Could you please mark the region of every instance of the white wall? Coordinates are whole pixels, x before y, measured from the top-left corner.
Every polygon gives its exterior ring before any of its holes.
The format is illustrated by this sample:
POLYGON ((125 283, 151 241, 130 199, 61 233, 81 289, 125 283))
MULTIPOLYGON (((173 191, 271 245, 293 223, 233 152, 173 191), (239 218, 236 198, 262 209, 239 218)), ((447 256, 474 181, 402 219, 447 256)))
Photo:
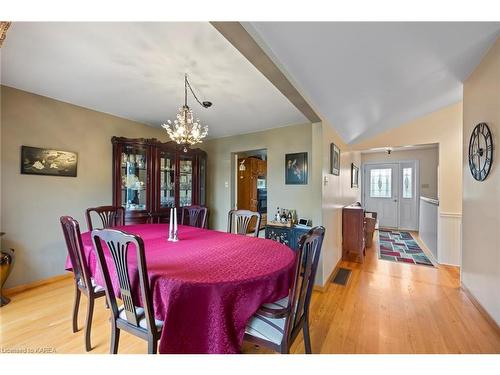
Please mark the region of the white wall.
POLYGON ((162 130, 120 118, 11 88, 1 85, 1 167, 2 171, 1 194, 2 204, 1 208, 2 224, 1 230, 7 233, 2 239, 2 246, 16 250, 16 263, 6 286, 10 287, 62 274, 67 253, 64 243, 59 221, 61 215, 71 215, 80 222, 82 231, 87 230, 83 212, 89 207, 112 203, 112 136, 138 137, 167 139, 162 130), (78 152, 78 169, 76 178, 20 174, 20 153, 21 145, 52 148, 78 152))
POLYGON ((463 127, 463 173, 464 179, 463 183, 462 282, 497 323, 500 324, 500 151, 500 38, 494 45, 464 84, 463 127), (473 129, 479 122, 486 122, 492 131, 494 148, 493 165, 489 175, 485 181, 479 182, 472 178, 468 165, 468 142, 473 129))

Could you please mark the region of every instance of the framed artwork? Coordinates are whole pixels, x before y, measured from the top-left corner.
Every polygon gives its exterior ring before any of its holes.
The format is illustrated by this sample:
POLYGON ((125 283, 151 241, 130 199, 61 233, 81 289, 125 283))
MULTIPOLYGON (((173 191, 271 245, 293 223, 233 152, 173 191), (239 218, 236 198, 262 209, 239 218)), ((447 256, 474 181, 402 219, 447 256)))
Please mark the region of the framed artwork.
POLYGON ((28 174, 53 176, 76 177, 77 175, 77 154, 74 152, 40 148, 25 146, 21 146, 21 174, 28 174))
POLYGON ((285 184, 308 184, 308 152, 303 152, 301 153, 294 153, 285 155, 285 184))
POLYGON ((359 168, 353 163, 351 163, 351 188, 358 188, 359 186, 359 168))
POLYGON ((330 152, 331 173, 332 174, 338 176, 340 175, 340 151, 338 147, 335 144, 331 143, 330 152))

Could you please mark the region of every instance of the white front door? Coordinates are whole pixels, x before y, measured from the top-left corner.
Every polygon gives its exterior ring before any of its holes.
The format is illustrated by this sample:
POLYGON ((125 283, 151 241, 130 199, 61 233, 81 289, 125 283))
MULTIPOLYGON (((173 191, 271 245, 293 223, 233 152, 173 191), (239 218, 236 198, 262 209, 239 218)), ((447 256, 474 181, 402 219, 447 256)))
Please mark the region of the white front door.
POLYGON ((363 170, 363 197, 365 210, 377 212, 377 216, 380 227, 404 229, 405 230, 418 230, 418 202, 419 193, 418 189, 419 167, 417 161, 400 161, 393 163, 379 163, 365 164, 363 170))
POLYGON ((399 164, 395 163, 388 163, 382 164, 365 165, 364 172, 364 202, 365 210, 377 212, 379 224, 380 227, 398 228, 398 212, 399 208, 398 204, 399 190, 399 164))

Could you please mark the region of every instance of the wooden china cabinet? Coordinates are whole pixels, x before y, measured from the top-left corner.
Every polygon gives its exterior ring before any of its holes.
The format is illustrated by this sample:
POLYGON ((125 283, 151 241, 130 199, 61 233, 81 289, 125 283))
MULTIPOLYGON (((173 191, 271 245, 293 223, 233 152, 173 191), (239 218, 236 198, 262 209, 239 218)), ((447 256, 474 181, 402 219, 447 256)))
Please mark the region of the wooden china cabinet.
POLYGON ((206 173, 207 159, 206 152, 200 149, 188 149, 185 153, 182 147, 173 142, 161 142, 154 138, 148 139, 132 139, 114 136, 111 140, 113 147, 113 205, 125 207, 125 222, 129 224, 146 222, 152 217, 154 221, 169 222, 170 207, 178 207, 193 205, 205 205, 206 189, 206 173))

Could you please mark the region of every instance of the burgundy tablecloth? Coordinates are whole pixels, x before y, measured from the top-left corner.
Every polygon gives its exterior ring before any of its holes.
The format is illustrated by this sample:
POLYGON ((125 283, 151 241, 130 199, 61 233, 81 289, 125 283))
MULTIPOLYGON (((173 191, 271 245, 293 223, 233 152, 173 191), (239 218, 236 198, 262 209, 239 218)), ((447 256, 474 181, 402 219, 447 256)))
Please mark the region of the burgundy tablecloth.
MULTIPOLYGON (((179 242, 174 243, 166 241, 168 228, 168 224, 145 224, 125 226, 118 229, 141 236, 145 244, 146 259, 156 318, 165 321, 159 344, 159 353, 239 353, 242 343, 246 324, 249 319, 263 303, 271 302, 287 295, 292 276, 295 253, 287 247, 274 241, 184 226, 179 226, 179 242)), ((89 232, 82 234, 84 248, 92 273, 98 284, 103 285, 101 273, 98 267, 89 232)), ((114 267, 110 267, 115 290, 118 295, 118 284, 114 267)), ((135 265, 135 249, 130 248, 128 263, 135 265)), ((68 257, 66 268, 71 270, 71 263, 68 257)), ((132 284, 137 286, 137 280, 132 280, 132 284)), ((112 265, 110 254, 108 265, 112 265)))

